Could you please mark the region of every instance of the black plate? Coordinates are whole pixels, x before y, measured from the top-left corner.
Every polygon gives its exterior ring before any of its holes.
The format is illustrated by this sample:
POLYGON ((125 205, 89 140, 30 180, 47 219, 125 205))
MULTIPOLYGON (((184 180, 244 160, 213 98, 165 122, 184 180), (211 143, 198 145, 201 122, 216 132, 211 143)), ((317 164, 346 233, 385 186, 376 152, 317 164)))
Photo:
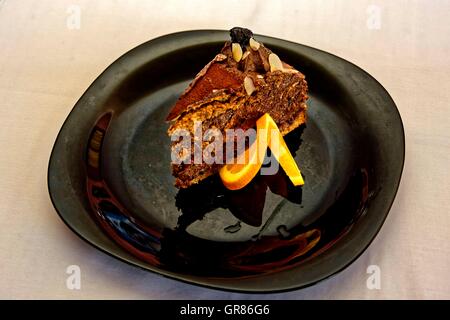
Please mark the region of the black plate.
POLYGON ((128 263, 177 279, 200 285, 231 290, 254 292, 273 292, 308 286, 332 275, 346 267, 366 249, 381 227, 393 202, 399 184, 404 161, 404 132, 399 112, 386 90, 371 76, 356 66, 331 54, 299 44, 264 36, 256 36, 284 60, 305 74, 310 88, 309 117, 306 127, 295 131, 287 138, 305 177, 306 183, 302 190, 292 190, 285 184, 285 177, 278 175, 272 183, 259 177, 242 195, 226 193, 214 177, 197 187, 177 194, 169 168, 170 158, 169 139, 166 134, 167 125, 164 120, 171 106, 195 74, 217 53, 228 38, 228 32, 206 30, 175 33, 149 41, 128 52, 108 67, 94 82, 76 104, 63 126, 56 140, 49 163, 48 182, 51 199, 61 218, 79 236, 97 248, 128 263), (240 216, 240 211, 251 208, 252 212, 240 216), (245 219, 241 223, 236 216, 245 219))

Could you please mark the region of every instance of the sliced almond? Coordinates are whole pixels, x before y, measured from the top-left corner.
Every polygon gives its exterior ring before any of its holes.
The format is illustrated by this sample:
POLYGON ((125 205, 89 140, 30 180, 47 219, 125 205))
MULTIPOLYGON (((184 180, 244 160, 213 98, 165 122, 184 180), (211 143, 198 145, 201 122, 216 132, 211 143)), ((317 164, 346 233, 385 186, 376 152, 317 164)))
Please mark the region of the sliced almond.
POLYGON ((216 60, 218 61, 222 61, 226 59, 228 57, 224 54, 220 53, 216 55, 216 60))
POLYGON ((242 57, 242 60, 246 59, 247 57, 250 53, 251 52, 247 50, 246 53, 245 51, 242 57))
POLYGON ((244 79, 244 87, 248 95, 250 96, 256 89, 254 85, 253 81, 250 77, 246 76, 244 79))
POLYGON ((260 43, 255 40, 252 38, 250 38, 249 43, 250 47, 254 50, 257 51, 260 47, 260 43))
POLYGON ((276 54, 272 53, 271 53, 268 58, 271 72, 278 71, 283 71, 284 68, 280 59, 276 54))
POLYGON ((255 76, 260 79, 264 79, 264 76, 259 74, 255 76))
POLYGON ((295 73, 293 74, 299 73, 299 71, 295 69, 291 68, 283 68, 283 72, 286 73, 295 73))
POLYGON ((240 45, 241 44, 236 43, 232 43, 232 54, 235 61, 238 62, 242 59, 243 54, 242 49, 240 45))

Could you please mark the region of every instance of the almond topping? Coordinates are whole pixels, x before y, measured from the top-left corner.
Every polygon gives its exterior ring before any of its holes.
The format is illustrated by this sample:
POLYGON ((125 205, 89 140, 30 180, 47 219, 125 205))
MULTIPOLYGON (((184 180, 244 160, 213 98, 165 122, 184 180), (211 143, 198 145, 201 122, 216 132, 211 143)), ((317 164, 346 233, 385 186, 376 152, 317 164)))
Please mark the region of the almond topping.
POLYGON ((232 51, 233 59, 237 62, 238 62, 242 59, 242 55, 243 55, 242 49, 239 43, 232 43, 232 51))
POLYGON ((216 55, 216 60, 218 61, 222 61, 226 59, 228 57, 225 55, 220 53, 216 55))
POLYGON ((246 53, 245 51, 242 57, 242 61, 243 60, 250 54, 250 51, 246 51, 246 53))
POLYGON ((291 68, 285 68, 284 67, 283 72, 288 73, 295 73, 293 74, 299 73, 299 71, 295 69, 291 68))
POLYGON ((250 77, 246 76, 244 80, 244 87, 248 95, 250 96, 256 89, 254 85, 253 81, 250 77))
POLYGON ((270 70, 271 72, 278 71, 283 71, 284 68, 280 59, 276 54, 272 53, 271 53, 268 58, 270 66, 270 70))
POLYGON ((252 38, 250 38, 249 43, 250 47, 254 50, 257 51, 260 47, 260 43, 255 40, 252 38))

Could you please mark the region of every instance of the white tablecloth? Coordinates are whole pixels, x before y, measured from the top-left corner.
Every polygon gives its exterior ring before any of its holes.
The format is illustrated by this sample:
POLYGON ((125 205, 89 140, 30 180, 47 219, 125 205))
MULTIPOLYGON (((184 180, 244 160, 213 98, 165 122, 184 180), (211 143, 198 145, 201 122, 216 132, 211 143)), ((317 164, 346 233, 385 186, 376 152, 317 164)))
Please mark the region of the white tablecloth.
POLYGON ((182 298, 272 298, 276 299, 331 298, 450 298, 450 203, 449 161, 450 147, 450 1, 294 1, 164 1, 0 0, 0 274, 0 298, 136 298, 141 299, 182 298), (139 44, 160 35, 187 29, 228 29, 233 26, 245 26, 256 32, 295 41, 328 51, 353 62, 369 72, 385 86, 399 107, 406 130, 406 162, 399 192, 386 222, 378 236, 366 252, 343 272, 310 288, 287 293, 267 295, 243 295, 201 288, 167 279, 122 263, 94 249, 75 236, 58 217, 49 200, 46 183, 47 164, 52 145, 62 123, 79 97, 97 76, 120 55, 139 44), (81 290, 69 290, 66 286, 66 267, 77 264, 81 270, 81 290), (381 272, 381 289, 371 290, 366 287, 368 265, 378 265, 381 272), (79 26, 76 18, 80 11, 79 26))

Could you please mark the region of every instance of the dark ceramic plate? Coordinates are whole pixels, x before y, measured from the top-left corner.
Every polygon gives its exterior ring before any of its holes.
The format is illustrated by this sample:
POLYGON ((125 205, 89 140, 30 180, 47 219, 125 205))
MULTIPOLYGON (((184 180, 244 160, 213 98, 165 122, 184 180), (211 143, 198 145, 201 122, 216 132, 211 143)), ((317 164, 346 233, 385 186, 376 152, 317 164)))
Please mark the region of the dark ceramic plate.
POLYGON ((304 175, 306 183, 303 188, 292 188, 282 172, 272 176, 259 176, 241 192, 230 192, 224 189, 216 176, 197 186, 180 192, 174 187, 169 165, 170 159, 169 139, 166 134, 167 124, 164 120, 174 102, 193 77, 219 50, 228 37, 228 32, 206 30, 175 33, 152 40, 126 53, 105 70, 81 97, 66 120, 56 140, 49 163, 48 182, 51 199, 57 211, 66 224, 83 239, 97 248, 123 261, 163 275, 195 284, 230 290, 253 292, 270 292, 294 289, 311 285, 344 269, 366 249, 381 227, 393 202, 399 184, 404 161, 404 133, 399 112, 386 90, 371 76, 356 66, 331 54, 299 44, 264 36, 256 36, 284 60, 305 74, 310 88, 309 119, 306 126, 289 134, 286 139, 304 175))

